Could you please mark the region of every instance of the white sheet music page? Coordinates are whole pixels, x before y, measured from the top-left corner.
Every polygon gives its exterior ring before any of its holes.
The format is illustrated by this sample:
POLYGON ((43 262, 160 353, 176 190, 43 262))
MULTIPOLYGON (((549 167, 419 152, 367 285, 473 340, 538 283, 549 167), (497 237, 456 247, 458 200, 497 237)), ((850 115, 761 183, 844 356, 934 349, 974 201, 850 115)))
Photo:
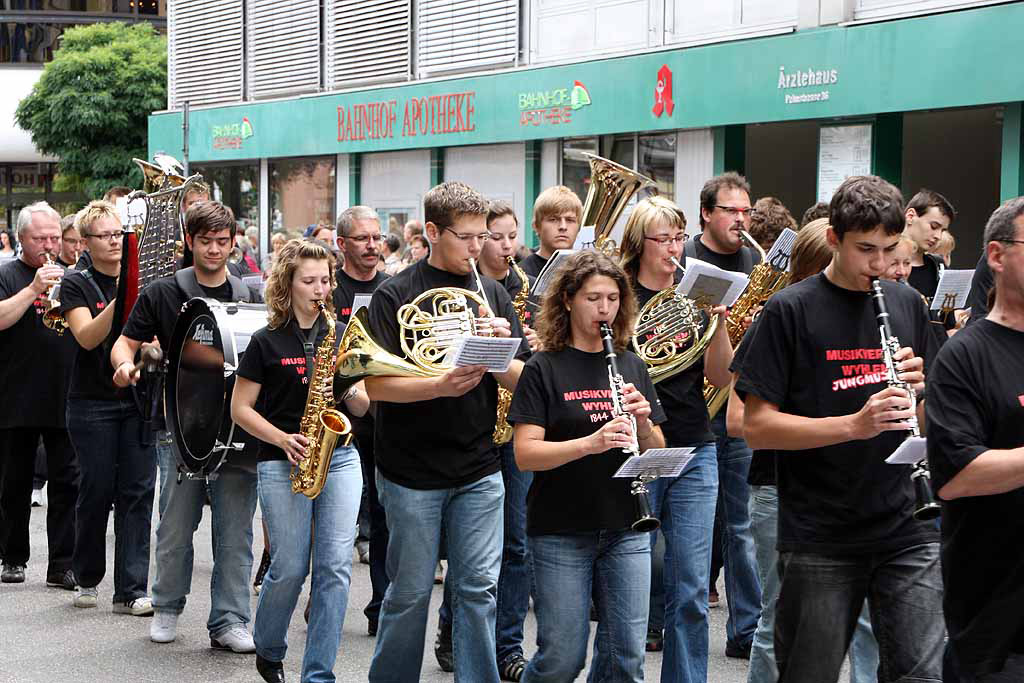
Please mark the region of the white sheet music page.
POLYGON ((538 297, 543 295, 554 276, 557 271, 569 256, 576 252, 575 250, 564 249, 560 250, 556 250, 536 278, 532 292, 533 296, 538 297))
POLYGON ((366 293, 364 294, 356 294, 354 298, 350 314, 350 316, 354 316, 360 309, 368 307, 369 304, 372 297, 372 293, 366 293))
POLYGON ((912 465, 917 463, 926 458, 926 438, 910 436, 906 439, 893 454, 886 458, 886 463, 896 465, 912 465))
POLYGON ((687 258, 685 268, 685 272, 676 290, 681 295, 698 302, 713 306, 723 305, 732 306, 745 289, 750 278, 744 273, 725 270, 695 258, 687 258))
POLYGON ((962 309, 966 303, 975 270, 955 270, 945 269, 937 286, 935 294, 931 301, 930 309, 934 311, 962 309))
POLYGON ((671 448, 649 449, 639 456, 632 456, 623 463, 615 474, 614 478, 635 478, 641 474, 656 475, 660 477, 674 477, 679 475, 692 457, 695 449, 691 447, 684 448, 671 448))
POLYGON ((518 351, 522 341, 522 338, 512 338, 465 336, 456 340, 451 351, 454 367, 461 367, 473 365, 483 365, 487 367, 489 372, 505 372, 518 351))

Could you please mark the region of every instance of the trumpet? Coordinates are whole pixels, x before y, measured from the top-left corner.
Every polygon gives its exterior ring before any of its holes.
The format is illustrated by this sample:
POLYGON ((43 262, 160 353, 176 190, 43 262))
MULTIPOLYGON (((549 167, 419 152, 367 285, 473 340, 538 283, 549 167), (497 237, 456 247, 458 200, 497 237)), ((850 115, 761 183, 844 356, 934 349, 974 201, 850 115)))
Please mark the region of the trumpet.
MULTIPOLYGON (((68 324, 61 311, 61 304, 59 299, 60 283, 51 286, 45 295, 48 302, 46 311, 43 316, 43 324, 48 328, 55 331, 60 337, 68 327, 68 324)), ((45 252, 46 265, 54 265, 55 261, 53 257, 49 252, 45 252)))

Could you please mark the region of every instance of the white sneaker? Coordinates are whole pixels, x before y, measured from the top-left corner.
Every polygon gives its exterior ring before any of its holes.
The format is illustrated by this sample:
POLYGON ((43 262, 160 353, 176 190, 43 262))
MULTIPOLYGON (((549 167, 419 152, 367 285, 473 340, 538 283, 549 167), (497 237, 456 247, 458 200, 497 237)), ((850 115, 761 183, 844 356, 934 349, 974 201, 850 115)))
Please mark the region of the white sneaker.
POLYGON ((98 592, 96 587, 79 587, 73 602, 74 606, 80 608, 96 608, 98 592))
POLYGON ((112 610, 113 614, 129 614, 133 616, 151 616, 154 612, 151 600, 148 596, 143 596, 124 603, 114 603, 112 610))
POLYGON ((172 612, 164 611, 155 611, 151 624, 150 633, 150 638, 152 642, 159 643, 168 643, 173 642, 176 638, 176 627, 178 619, 178 615, 172 612))
POLYGON ((31 507, 43 507, 43 493, 42 489, 33 489, 31 497, 31 507))
POLYGON ((255 652, 255 646, 252 636, 244 626, 240 624, 235 624, 225 631, 215 637, 211 637, 211 648, 221 650, 230 650, 236 653, 251 653, 255 652))

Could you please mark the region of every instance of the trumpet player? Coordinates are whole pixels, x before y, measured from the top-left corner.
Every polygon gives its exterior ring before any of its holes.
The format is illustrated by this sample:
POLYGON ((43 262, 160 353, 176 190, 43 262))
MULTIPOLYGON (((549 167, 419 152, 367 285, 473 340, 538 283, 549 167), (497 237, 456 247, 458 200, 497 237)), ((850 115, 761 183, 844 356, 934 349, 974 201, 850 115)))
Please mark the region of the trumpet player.
POLYGON ((994 304, 985 318, 970 325, 943 346, 930 373, 926 412, 928 419, 928 454, 933 486, 943 501, 941 554, 945 590, 944 613, 949 638, 946 650, 945 681, 960 683, 994 683, 1024 680, 1024 627, 1019 575, 1024 559, 1024 551, 1018 542, 1020 526, 1018 512, 1024 493, 1024 324, 1024 198, 1018 197, 1003 204, 990 216, 984 235, 987 262, 995 283, 994 304))
POLYGON ((626 457, 624 450, 643 451, 665 445, 659 425, 666 420, 644 363, 626 348, 633 328, 636 306, 625 272, 607 256, 594 250, 573 254, 548 287, 538 327, 544 350, 533 355, 528 362, 509 411, 509 422, 515 425, 515 449, 518 468, 534 473, 528 505, 527 526, 532 557, 539 648, 520 680, 531 683, 573 681, 585 665, 589 631, 591 594, 600 620, 589 680, 642 681, 650 581, 650 535, 631 529, 637 515, 629 479, 612 477, 626 457), (619 403, 612 394, 600 325, 610 325, 623 385, 619 403), (623 406, 625 414, 614 416, 614 404, 623 406))
MULTIPOLYGON (((832 196, 827 240, 833 256, 823 272, 784 289, 767 302, 738 371, 737 393, 746 398, 742 433, 753 448, 778 450, 777 470, 779 509, 778 535, 781 581, 775 616, 775 654, 780 683, 836 680, 866 597, 879 647, 878 681, 940 681, 943 634, 937 535, 934 523, 914 519, 915 493, 908 467, 885 463, 907 434, 911 399, 903 389, 886 386, 888 371, 869 288, 884 273, 903 227, 903 201, 898 189, 876 176, 847 178, 832 196)), ((892 355, 898 379, 920 394, 924 386, 924 367, 933 359, 937 343, 919 294, 897 283, 881 281, 892 328, 902 347, 892 355)))
MULTIPOLYGON (((514 359, 507 372, 489 374, 485 366, 476 365, 445 370, 429 377, 376 376, 365 379, 368 394, 377 404, 375 443, 378 493, 386 511, 389 533, 387 568, 391 580, 382 607, 376 648, 369 674, 370 682, 419 680, 430 596, 443 533, 446 539, 454 610, 454 649, 456 678, 485 683, 499 680, 495 659, 495 594, 502 552, 503 494, 499 452, 492 439, 496 421, 498 383, 513 391, 523 363, 514 359)), ((488 237, 486 220, 489 204, 483 196, 465 184, 448 181, 429 190, 424 198, 425 234, 431 245, 429 257, 413 264, 377 288, 369 307, 370 333, 386 352, 402 356, 400 337, 408 330, 399 325, 398 310, 434 288, 484 293, 486 306, 470 302, 476 333, 521 337, 521 328, 507 292, 493 280, 475 278, 472 267, 488 237)), ((426 315, 437 315, 427 300, 419 311, 426 315)))
POLYGON ((43 325, 43 317, 50 307, 51 292, 63 276, 64 269, 54 262, 61 241, 60 215, 46 203, 39 201, 20 210, 17 221, 18 238, 23 248, 21 256, 0 266, 0 353, 5 360, 0 367, 0 451, 0 480, 4 483, 0 498, 0 556, 4 562, 0 580, 5 583, 23 583, 29 555, 29 526, 34 458, 40 435, 45 446, 49 476, 49 502, 47 510, 47 534, 49 554, 46 575, 46 585, 74 591, 75 585, 71 570, 74 542, 75 510, 78 488, 78 467, 66 428, 65 407, 68 383, 77 345, 71 334, 61 334, 43 325))
MULTIPOLYGON (((277 255, 265 289, 269 323, 253 335, 240 364, 231 403, 232 420, 260 440, 258 493, 270 540, 270 567, 259 595, 253 636, 256 648, 256 668, 265 682, 283 682, 288 626, 312 563, 311 607, 300 681, 331 681, 348 600, 353 548, 362 482, 359 455, 353 446, 339 442, 330 460, 322 490, 314 499, 293 491, 291 471, 312 454, 308 437, 299 428, 311 392, 325 392, 328 404, 333 405, 333 369, 325 386, 314 385, 321 347, 332 323, 318 304, 330 301, 335 282, 333 257, 327 248, 317 243, 296 239, 285 244, 277 255)), ((370 402, 358 383, 339 398, 350 415, 365 415, 370 402)))
MULTIPOLYGON (((652 508, 661 521, 666 547, 664 587, 664 652, 661 681, 687 683, 706 681, 709 631, 707 578, 710 570, 712 537, 718 489, 718 472, 715 443, 703 394, 703 382, 705 375, 717 386, 726 386, 730 381, 729 365, 733 356, 724 318, 725 306, 713 308, 709 314, 721 316, 705 354, 689 368, 654 385, 667 419, 662 428, 668 447, 695 447, 693 456, 679 476, 673 479, 661 478, 652 483, 652 508)), ((673 202, 662 197, 652 197, 639 202, 627 221, 622 240, 622 263, 641 307, 664 289, 676 286, 682 274, 677 265, 686 239, 684 214, 673 202)), ((648 637, 656 646, 662 640, 660 615, 652 615, 648 637)), ((652 593, 662 593, 662 586, 652 586, 652 593)))

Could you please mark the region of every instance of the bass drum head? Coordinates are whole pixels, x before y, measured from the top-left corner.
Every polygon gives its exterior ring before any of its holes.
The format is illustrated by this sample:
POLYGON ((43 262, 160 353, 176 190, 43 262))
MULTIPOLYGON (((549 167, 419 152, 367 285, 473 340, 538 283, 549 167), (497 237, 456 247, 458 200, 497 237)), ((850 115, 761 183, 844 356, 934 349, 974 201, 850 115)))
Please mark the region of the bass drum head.
POLYGON ((215 472, 227 454, 226 450, 215 450, 221 433, 226 403, 225 353, 221 334, 211 304, 217 303, 197 298, 189 301, 184 305, 175 325, 168 355, 168 370, 165 395, 168 427, 171 432, 180 464, 187 473, 203 476, 215 472))

